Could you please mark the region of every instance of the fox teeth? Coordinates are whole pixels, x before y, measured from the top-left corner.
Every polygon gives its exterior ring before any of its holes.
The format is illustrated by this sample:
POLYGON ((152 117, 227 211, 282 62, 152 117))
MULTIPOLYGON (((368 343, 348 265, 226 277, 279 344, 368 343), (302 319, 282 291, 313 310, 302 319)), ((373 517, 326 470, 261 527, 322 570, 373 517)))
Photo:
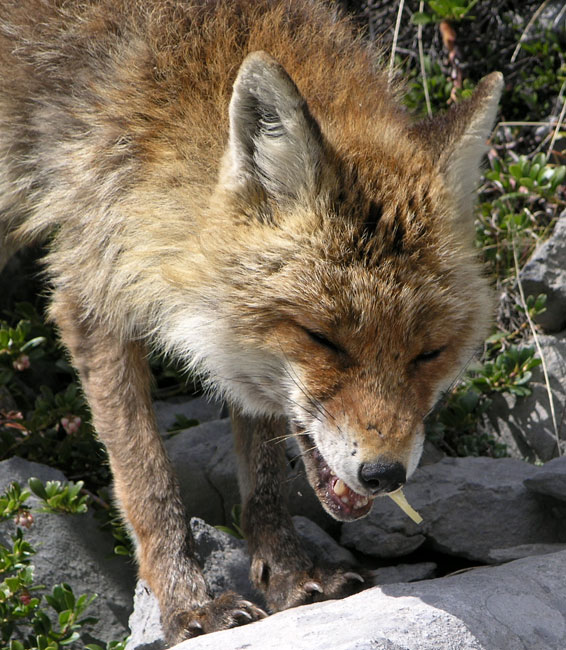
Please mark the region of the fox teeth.
POLYGON ((333 487, 333 491, 337 496, 341 497, 347 493, 348 489, 345 483, 340 479, 338 479, 335 483, 333 487))

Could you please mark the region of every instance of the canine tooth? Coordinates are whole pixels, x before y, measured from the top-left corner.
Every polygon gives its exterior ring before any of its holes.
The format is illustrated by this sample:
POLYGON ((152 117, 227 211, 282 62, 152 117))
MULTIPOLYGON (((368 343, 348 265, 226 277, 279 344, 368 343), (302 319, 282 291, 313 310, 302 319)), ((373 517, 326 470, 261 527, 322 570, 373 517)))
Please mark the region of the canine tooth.
POLYGON ((348 489, 345 483, 340 479, 338 479, 335 483, 333 487, 334 492, 338 496, 342 496, 346 494, 348 489))

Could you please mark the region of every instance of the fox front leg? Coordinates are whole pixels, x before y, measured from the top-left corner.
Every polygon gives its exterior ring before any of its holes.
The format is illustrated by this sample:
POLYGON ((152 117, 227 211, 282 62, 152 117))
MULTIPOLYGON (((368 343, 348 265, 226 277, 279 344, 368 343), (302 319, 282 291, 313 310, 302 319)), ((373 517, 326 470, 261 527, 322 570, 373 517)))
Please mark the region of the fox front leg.
POLYGON ((241 495, 243 500, 242 525, 252 560, 251 569, 251 578, 254 585, 265 594, 267 604, 273 612, 311 602, 342 597, 360 590, 359 576, 345 568, 317 566, 307 555, 295 530, 286 502, 285 492, 287 469, 284 440, 287 427, 285 419, 269 418, 251 418, 232 408, 231 415, 238 459, 238 471, 241 495))
POLYGON ((264 617, 263 611, 237 594, 228 592, 212 600, 201 570, 195 558, 193 538, 188 525, 177 482, 157 429, 150 396, 150 373, 144 348, 137 342, 124 343, 90 320, 86 324, 75 302, 59 294, 52 305, 51 314, 58 326, 63 340, 70 352, 92 412, 93 422, 99 436, 107 448, 114 480, 114 486, 119 505, 135 537, 140 577, 147 581, 159 602, 163 627, 168 642, 172 644, 204 633, 228 628, 264 617))

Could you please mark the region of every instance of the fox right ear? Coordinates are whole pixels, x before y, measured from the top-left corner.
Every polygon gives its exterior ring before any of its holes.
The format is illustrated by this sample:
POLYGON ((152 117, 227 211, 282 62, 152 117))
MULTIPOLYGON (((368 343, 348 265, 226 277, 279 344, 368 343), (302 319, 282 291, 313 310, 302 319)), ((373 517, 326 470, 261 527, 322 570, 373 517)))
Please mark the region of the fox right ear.
POLYGON ((493 72, 481 80, 470 98, 455 105, 443 114, 420 123, 414 127, 413 132, 425 145, 433 157, 439 170, 443 174, 457 201, 458 215, 462 223, 471 225, 473 200, 480 177, 480 162, 487 149, 487 140, 494 125, 503 84, 503 75, 498 72, 493 72))
POLYGON ((305 100, 283 67, 267 53, 258 51, 251 54, 242 63, 234 85, 229 110, 230 130, 228 147, 224 160, 220 180, 224 186, 234 189, 250 183, 259 183, 268 194, 280 200, 297 198, 303 191, 313 191, 316 187, 322 152, 322 136, 318 125, 310 113, 305 100))

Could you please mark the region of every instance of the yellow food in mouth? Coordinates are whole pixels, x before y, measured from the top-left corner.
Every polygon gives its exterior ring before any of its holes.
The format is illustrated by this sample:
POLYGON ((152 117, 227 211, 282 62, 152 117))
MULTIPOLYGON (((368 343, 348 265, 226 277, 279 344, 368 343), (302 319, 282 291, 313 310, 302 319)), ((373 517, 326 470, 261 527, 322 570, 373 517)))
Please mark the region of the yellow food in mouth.
POLYGON ((394 492, 387 494, 399 507, 406 514, 417 524, 419 524, 424 520, 419 513, 411 507, 406 498, 401 488, 400 488, 394 492))

